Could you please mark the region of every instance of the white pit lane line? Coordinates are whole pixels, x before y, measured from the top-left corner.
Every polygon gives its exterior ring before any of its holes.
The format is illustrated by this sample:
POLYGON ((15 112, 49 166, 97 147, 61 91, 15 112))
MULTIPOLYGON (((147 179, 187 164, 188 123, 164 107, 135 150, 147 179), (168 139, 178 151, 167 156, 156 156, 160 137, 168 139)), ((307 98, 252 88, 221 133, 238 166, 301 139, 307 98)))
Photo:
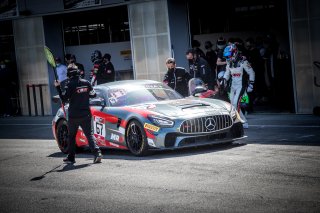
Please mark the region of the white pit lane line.
POLYGON ((265 128, 263 127, 269 128, 267 127, 272 128, 320 128, 320 126, 313 126, 315 125, 310 126, 306 125, 307 126, 299 125, 250 125, 250 122, 249 124, 249 128, 252 127, 258 127, 265 128))
POLYGON ((12 124, 0 124, 0 126, 52 126, 52 124, 46 124, 48 123, 44 124, 36 124, 32 123, 34 124, 29 123, 21 124, 14 124, 10 123, 12 124))

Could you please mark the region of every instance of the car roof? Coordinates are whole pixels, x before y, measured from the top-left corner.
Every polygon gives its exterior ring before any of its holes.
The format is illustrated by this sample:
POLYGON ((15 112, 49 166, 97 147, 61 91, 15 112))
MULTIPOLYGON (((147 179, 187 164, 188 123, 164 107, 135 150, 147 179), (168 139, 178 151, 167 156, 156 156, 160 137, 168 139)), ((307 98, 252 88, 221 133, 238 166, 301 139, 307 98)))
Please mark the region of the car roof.
POLYGON ((103 87, 107 87, 111 88, 116 87, 125 87, 135 85, 137 86, 140 85, 150 84, 161 83, 161 82, 153 80, 148 80, 145 79, 141 80, 125 80, 117 81, 101 84, 96 87, 98 87, 102 86, 103 87))

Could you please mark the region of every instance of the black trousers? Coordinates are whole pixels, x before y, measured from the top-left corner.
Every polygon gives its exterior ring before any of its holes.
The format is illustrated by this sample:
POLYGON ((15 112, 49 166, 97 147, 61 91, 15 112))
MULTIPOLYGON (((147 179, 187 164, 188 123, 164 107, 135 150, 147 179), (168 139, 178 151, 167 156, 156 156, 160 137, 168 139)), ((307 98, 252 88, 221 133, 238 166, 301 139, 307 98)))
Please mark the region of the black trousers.
POLYGON ((91 120, 91 115, 86 116, 78 118, 70 118, 70 116, 68 120, 69 136, 69 150, 68 148, 69 157, 74 157, 75 155, 75 150, 76 136, 79 126, 81 127, 88 141, 89 145, 89 147, 92 153, 96 154, 101 151, 100 150, 96 143, 96 140, 93 134, 91 120))

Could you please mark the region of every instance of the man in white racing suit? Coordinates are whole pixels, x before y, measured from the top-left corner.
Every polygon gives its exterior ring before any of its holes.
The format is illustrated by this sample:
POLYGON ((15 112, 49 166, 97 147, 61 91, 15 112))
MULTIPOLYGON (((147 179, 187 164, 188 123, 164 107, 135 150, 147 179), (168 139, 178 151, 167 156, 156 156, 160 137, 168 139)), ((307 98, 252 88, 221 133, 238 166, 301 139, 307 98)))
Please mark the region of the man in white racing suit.
POLYGON ((230 103, 236 108, 239 113, 242 120, 244 121, 243 126, 244 128, 248 128, 248 124, 246 119, 241 110, 240 105, 241 98, 245 91, 252 92, 255 79, 255 73, 251 66, 249 62, 243 58, 235 45, 230 45, 225 48, 224 55, 227 59, 227 64, 226 71, 224 75, 224 83, 226 86, 226 82, 231 79, 230 93, 229 97, 230 99, 230 103))

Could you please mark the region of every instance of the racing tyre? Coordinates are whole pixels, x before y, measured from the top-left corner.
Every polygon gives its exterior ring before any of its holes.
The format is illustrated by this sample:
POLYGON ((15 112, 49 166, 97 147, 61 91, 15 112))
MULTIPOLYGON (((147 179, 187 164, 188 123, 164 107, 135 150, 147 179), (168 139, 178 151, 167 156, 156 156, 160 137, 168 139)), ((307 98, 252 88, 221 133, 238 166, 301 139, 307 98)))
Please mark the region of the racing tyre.
POLYGON ((68 153, 68 149, 69 145, 68 140, 68 130, 67 121, 65 120, 61 120, 57 125, 56 131, 57 141, 59 148, 63 153, 68 153))
POLYGON ((149 153, 148 148, 147 139, 146 134, 143 127, 138 121, 134 120, 130 122, 126 130, 126 139, 127 145, 132 154, 136 156, 144 156, 148 154, 149 153))

